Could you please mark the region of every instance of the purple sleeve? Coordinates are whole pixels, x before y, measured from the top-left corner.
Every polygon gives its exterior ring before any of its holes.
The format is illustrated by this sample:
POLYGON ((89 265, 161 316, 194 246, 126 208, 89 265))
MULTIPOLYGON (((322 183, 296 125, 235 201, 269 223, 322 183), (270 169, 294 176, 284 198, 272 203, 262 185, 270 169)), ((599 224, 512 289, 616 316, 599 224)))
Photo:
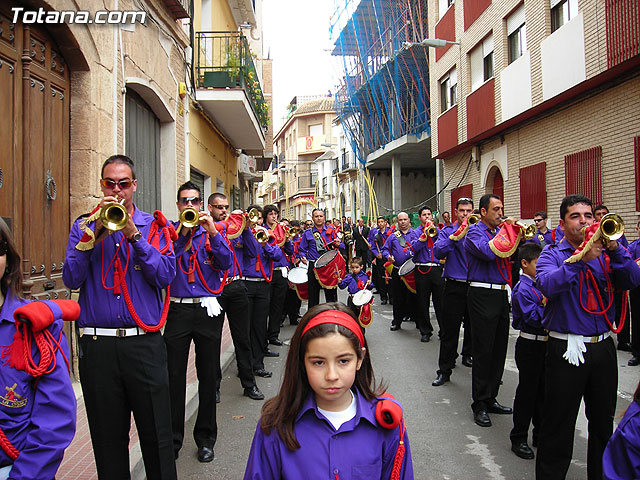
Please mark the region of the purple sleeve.
POLYGON ((395 237, 393 234, 388 237, 387 238, 382 248, 382 256, 384 260, 387 260, 389 255, 391 255, 392 251, 392 247, 391 244, 394 240, 392 239, 392 235, 395 237))
POLYGON ((294 253, 294 248, 293 244, 290 240, 286 240, 283 246, 284 253, 288 255, 290 255, 294 253))
POLYGON ((445 229, 440 230, 436 241, 434 247, 434 256, 438 259, 442 259, 446 258, 449 253, 453 250, 454 245, 454 241, 449 238, 449 233, 447 228, 443 228, 445 229))
POLYGON ((411 246, 414 251, 415 254, 423 249, 424 249, 427 244, 427 240, 425 237, 424 241, 420 240, 422 236, 423 231, 421 227, 417 227, 414 231, 416 235, 416 238, 412 241, 410 242, 411 246))
MULTIPOLYGON (((161 254, 159 250, 152 246, 143 235, 140 240, 130 245, 132 248, 132 257, 139 259, 142 272, 144 277, 148 283, 162 289, 170 285, 174 278, 176 273, 176 260, 173 245, 169 245, 169 249, 167 253, 161 254)), ((160 236, 160 249, 166 248, 166 242, 164 236, 160 236)))
POLYGON ((520 291, 520 295, 518 303, 521 309, 522 319, 529 327, 536 328, 542 328, 542 319, 545 307, 541 302, 543 296, 541 292, 537 291, 539 298, 528 288, 522 288, 520 291))
MULTIPOLYGON (((56 354, 56 365, 52 372, 39 377, 33 399, 30 427, 23 447, 18 458, 13 465, 9 478, 17 480, 34 480, 46 478, 54 478, 63 458, 64 452, 73 439, 76 425, 76 399, 65 360, 60 350, 56 354)), ((62 321, 57 321, 49 329, 56 339, 60 338, 62 327, 62 321)), ((66 338, 62 333, 60 345, 67 359, 71 359, 66 338)))
POLYGON ((306 258, 307 256, 308 244, 307 231, 305 231, 302 235, 298 249, 300 256, 306 258))
POLYGON ((82 232, 78 225, 81 220, 77 219, 71 229, 67 245, 65 258, 62 275, 63 281, 66 286, 71 289, 78 289, 83 285, 89 272, 89 265, 93 249, 82 251, 75 248, 82 236, 82 232))
POLYGON ((233 266, 233 256, 229 247, 222 235, 219 233, 210 238, 210 242, 212 251, 212 267, 213 267, 219 270, 227 270, 233 266))
POLYGON ((261 423, 258 422, 252 443, 248 458, 244 476, 244 480, 278 480, 282 478, 281 458, 276 438, 279 438, 277 432, 272 431, 270 435, 265 435, 261 429, 261 423))
POLYGON ((477 225, 473 226, 470 226, 465 237, 464 244, 464 248, 468 253, 481 260, 486 261, 491 261, 498 258, 489 246, 489 237, 486 237, 484 228, 477 225))
POLYGON ((276 262, 283 260, 284 256, 281 248, 276 245, 272 245, 266 242, 263 246, 264 251, 266 256, 272 260, 276 262))
POLYGON ((610 265, 614 269, 615 287, 625 290, 630 290, 640 285, 640 269, 625 247, 619 244, 617 249, 614 251, 606 251, 610 259, 610 265))
POLYGON ((555 299, 574 289, 579 279, 579 274, 586 266, 584 262, 580 261, 573 263, 565 263, 557 254, 557 249, 545 248, 538 259, 536 267, 536 283, 541 292, 549 299, 555 299))
MULTIPOLYGON (((396 454, 399 446, 400 436, 400 427, 396 427, 393 435, 388 436, 384 446, 382 472, 381 478, 386 479, 391 477, 396 454)), ((411 454, 408 433, 405 431, 403 440, 404 444, 404 453, 400 474, 398 478, 402 480, 413 480, 414 478, 411 454)))
POLYGON ((603 478, 607 480, 618 480, 635 479, 640 478, 640 415, 638 415, 636 401, 629 408, 623 419, 616 430, 611 437, 605 449, 602 461, 603 471, 603 478), (633 408, 636 415, 627 416, 633 408))
POLYGON ((348 287, 351 282, 350 281, 351 276, 350 275, 346 275, 344 279, 339 282, 338 287, 341 289, 349 288, 348 287))

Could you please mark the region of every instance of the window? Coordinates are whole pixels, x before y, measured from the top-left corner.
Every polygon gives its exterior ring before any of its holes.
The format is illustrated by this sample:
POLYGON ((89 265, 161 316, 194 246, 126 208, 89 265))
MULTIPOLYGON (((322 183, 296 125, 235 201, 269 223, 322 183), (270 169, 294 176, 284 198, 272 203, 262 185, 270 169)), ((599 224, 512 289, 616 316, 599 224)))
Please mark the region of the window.
POLYGON ((454 3, 454 0, 438 0, 438 8, 439 6, 438 12, 439 18, 443 18, 442 17, 446 12, 450 6, 454 3))
POLYGON ((551 32, 555 31, 575 17, 578 12, 578 5, 577 7, 578 0, 550 0, 551 14, 551 32))
POLYGON ((470 54, 471 82, 471 91, 475 90, 494 75, 493 68, 493 39, 492 35, 488 35, 470 54))
POLYGON ((594 205, 602 203, 601 165, 602 149, 601 145, 589 149, 565 156, 565 195, 578 194, 584 195, 591 199, 594 205))
POLYGON ((457 104, 457 73, 455 68, 454 68, 440 80, 441 113, 447 110, 457 104))
POLYGON ((309 125, 309 136, 314 137, 323 135, 323 125, 321 124, 315 124, 313 125, 309 125))
POLYGON ((520 188, 520 218, 533 218, 536 211, 547 211, 546 174, 546 162, 542 162, 531 166, 522 168, 519 170, 520 188))
POLYGON ((506 20, 507 25, 508 45, 508 62, 509 64, 521 57, 526 50, 526 31, 525 18, 524 3, 514 11, 506 20))

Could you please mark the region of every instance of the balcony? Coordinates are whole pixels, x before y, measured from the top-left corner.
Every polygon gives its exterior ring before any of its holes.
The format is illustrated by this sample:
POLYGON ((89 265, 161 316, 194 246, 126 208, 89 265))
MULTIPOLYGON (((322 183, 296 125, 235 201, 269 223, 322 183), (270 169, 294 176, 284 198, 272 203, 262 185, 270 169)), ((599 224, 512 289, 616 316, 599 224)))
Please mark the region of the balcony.
POLYGON ((190 8, 191 0, 163 0, 164 5, 173 18, 177 20, 190 17, 190 8))
POLYGON ((349 152, 343 152, 341 156, 340 165, 340 171, 345 173, 351 170, 357 170, 357 168, 353 153, 349 152))
POLYGON ((298 190, 315 189, 315 184, 317 179, 317 175, 306 175, 297 178, 297 184, 298 190))
POLYGON ((268 106, 263 95, 250 48, 245 37, 240 32, 197 32, 195 40, 196 55, 195 60, 196 80, 197 86, 196 99, 213 119, 217 125, 236 148, 243 149, 250 154, 261 154, 265 146, 265 135, 269 120, 268 106))

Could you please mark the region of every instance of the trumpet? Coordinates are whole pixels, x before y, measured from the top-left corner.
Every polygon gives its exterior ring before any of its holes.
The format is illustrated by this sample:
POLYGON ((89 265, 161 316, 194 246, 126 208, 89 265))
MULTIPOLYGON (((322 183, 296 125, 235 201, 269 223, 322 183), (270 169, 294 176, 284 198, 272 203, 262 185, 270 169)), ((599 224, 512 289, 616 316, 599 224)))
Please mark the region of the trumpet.
POLYGON ((252 208, 248 213, 248 217, 251 224, 257 224, 261 215, 260 216, 260 212, 256 208, 252 208))
POLYGON ((526 225, 520 222, 521 221, 516 221, 515 224, 516 225, 522 228, 523 232, 523 236, 525 240, 529 240, 533 238, 536 234, 536 229, 535 225, 531 224, 532 225, 526 225))
POLYGON ((199 225, 199 213, 194 207, 188 207, 181 211, 179 216, 179 220, 183 227, 188 228, 193 228, 199 225))
POLYGON ((290 240, 298 236, 300 232, 300 230, 299 228, 294 226, 295 227, 290 227, 287 232, 287 235, 290 240))
POLYGON ((617 214, 613 213, 609 213, 602 217, 599 227, 601 237, 606 241, 618 240, 624 233, 624 222, 621 216, 617 214))
POLYGON ((424 232, 425 235, 431 238, 437 237, 438 235, 438 230, 436 226, 431 223, 429 223, 425 225, 424 232))
POLYGON ((129 217, 127 210, 123 205, 124 199, 119 202, 111 202, 104 205, 100 211, 100 219, 103 226, 111 232, 121 231, 127 224, 129 217))
POLYGON ((479 215, 475 214, 471 214, 467 219, 468 226, 469 225, 473 225, 477 224, 480 220, 480 219, 479 215))
POLYGON ((259 228, 254 232, 254 236, 256 240, 257 241, 261 244, 263 244, 269 241, 270 237, 270 236, 267 230, 263 228, 259 228))

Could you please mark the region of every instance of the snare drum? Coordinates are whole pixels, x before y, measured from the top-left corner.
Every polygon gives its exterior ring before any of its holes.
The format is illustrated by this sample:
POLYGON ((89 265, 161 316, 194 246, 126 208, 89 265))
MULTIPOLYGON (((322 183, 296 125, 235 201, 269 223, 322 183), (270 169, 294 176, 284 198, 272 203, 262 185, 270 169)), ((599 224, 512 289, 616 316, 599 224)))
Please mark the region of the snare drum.
POLYGON ((352 298, 352 302, 356 307, 360 307, 369 303, 373 300, 373 295, 372 291, 367 289, 363 289, 354 294, 352 298))
POLYGON ((291 283, 296 285, 305 284, 308 282, 308 268, 304 267, 296 267, 291 269, 288 273, 288 278, 291 283))
POLYGON ((336 288, 339 282, 345 277, 346 271, 346 265, 344 259, 338 250, 331 250, 321 255, 315 262, 314 267, 314 273, 320 285, 324 288, 331 289, 336 288))
POLYGON ((415 294, 416 292, 414 271, 416 267, 411 257, 399 268, 398 273, 402 281, 403 281, 410 292, 415 294))

